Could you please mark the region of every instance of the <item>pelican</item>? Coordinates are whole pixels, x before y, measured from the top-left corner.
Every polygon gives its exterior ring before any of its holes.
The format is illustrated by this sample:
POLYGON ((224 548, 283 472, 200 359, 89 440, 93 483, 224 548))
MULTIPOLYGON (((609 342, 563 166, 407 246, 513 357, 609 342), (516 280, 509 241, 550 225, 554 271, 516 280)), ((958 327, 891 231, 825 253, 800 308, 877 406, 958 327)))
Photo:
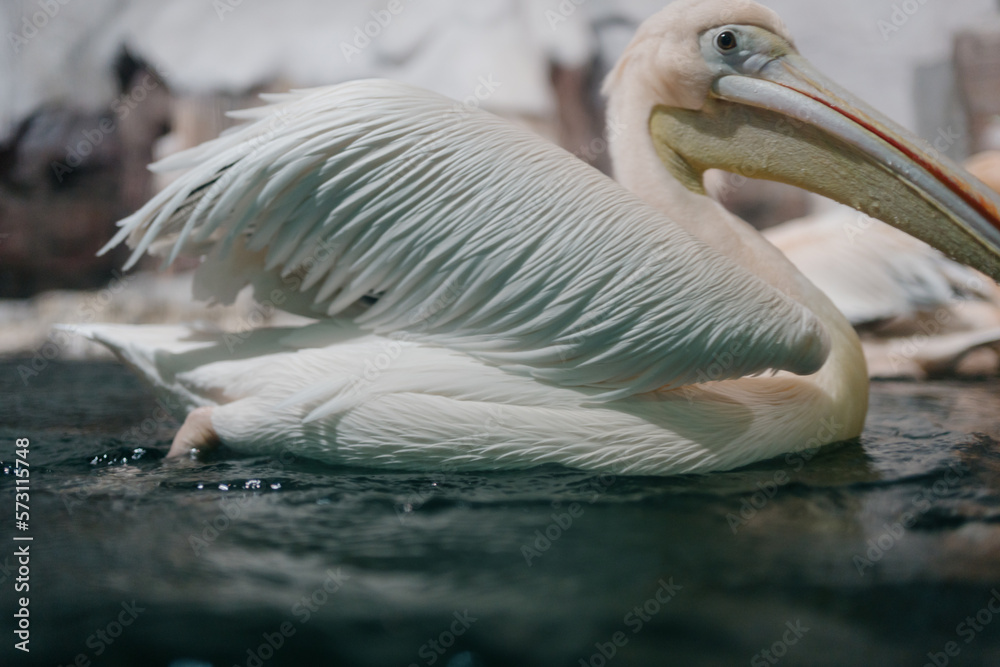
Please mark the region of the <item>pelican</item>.
MULTIPOLYGON (((980 273, 951 260, 924 243, 870 217, 841 205, 764 230, 764 236, 788 257, 809 280, 822 289, 860 332, 871 377, 921 377, 953 375, 961 370, 974 373, 995 373, 998 369, 996 352, 1000 352, 1000 287, 980 273), (992 348, 997 351, 967 358, 980 348, 992 348)), ((996 191, 1000 184, 999 153, 983 153, 970 158, 965 168, 996 191)))
POLYGON ((991 192, 958 167, 929 154, 916 139, 822 77, 800 56, 776 14, 752 2, 680 0, 645 22, 606 84, 617 134, 610 145, 623 182, 652 206, 565 152, 497 118, 418 89, 385 81, 360 81, 273 97, 271 107, 240 113, 246 126, 158 164, 156 170, 188 170, 120 226, 108 249, 126 240, 133 249, 127 268, 149 251, 168 265, 182 254, 204 258, 195 277, 194 296, 226 303, 248 284, 259 303, 317 319, 306 327, 225 334, 184 328, 84 326, 80 332, 110 347, 186 418, 171 447, 172 456, 222 443, 242 453, 295 455, 332 463, 416 469, 513 469, 552 463, 586 470, 659 475, 723 470, 860 435, 868 405, 868 377, 858 336, 840 311, 762 236, 703 194, 700 175, 708 168, 730 169, 755 160, 760 172, 806 187, 876 215, 996 279, 1000 274, 1000 221, 991 192))

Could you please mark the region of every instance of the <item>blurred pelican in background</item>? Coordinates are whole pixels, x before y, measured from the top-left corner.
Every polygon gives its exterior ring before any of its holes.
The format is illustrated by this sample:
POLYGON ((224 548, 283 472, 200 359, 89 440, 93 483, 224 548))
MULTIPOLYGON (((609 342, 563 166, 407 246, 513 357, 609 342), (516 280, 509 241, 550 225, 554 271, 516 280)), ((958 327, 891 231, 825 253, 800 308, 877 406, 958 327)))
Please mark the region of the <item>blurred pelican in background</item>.
MULTIPOLYGON (((920 377, 947 376, 960 371, 975 374, 995 374, 1000 368, 1000 287, 986 276, 952 260, 930 246, 858 211, 840 205, 825 211, 767 229, 762 234, 779 248, 807 278, 822 289, 860 332, 871 377, 920 377)), ((985 152, 968 160, 967 170, 995 190, 1000 189, 1000 152, 985 152)))

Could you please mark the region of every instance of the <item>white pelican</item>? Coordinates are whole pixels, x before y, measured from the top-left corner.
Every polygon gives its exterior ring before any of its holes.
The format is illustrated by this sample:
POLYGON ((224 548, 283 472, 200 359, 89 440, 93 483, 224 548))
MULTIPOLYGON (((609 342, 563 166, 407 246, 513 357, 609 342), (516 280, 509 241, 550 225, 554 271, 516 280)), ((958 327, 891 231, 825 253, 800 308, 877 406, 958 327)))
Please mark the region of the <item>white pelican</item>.
POLYGON ((182 328, 83 327, 83 333, 108 345, 188 415, 170 450, 173 455, 220 441, 237 451, 294 454, 335 463, 430 469, 520 468, 549 463, 634 475, 717 471, 859 435, 867 409, 867 373, 857 335, 832 303, 754 230, 696 191, 701 170, 760 159, 761 170, 865 209, 995 277, 1000 276, 1000 224, 992 195, 958 168, 931 157, 907 134, 828 83, 800 57, 776 15, 752 2, 680 0, 646 22, 609 81, 612 113, 623 130, 612 145, 615 157, 632 153, 622 179, 670 212, 669 219, 570 155, 496 118, 417 89, 382 81, 365 81, 283 95, 271 107, 242 114, 256 122, 158 165, 189 170, 123 224, 109 247, 128 239, 135 260, 148 251, 172 262, 180 253, 203 256, 194 295, 228 302, 247 283, 265 304, 322 319, 299 330, 262 330, 249 335, 202 334, 182 328))

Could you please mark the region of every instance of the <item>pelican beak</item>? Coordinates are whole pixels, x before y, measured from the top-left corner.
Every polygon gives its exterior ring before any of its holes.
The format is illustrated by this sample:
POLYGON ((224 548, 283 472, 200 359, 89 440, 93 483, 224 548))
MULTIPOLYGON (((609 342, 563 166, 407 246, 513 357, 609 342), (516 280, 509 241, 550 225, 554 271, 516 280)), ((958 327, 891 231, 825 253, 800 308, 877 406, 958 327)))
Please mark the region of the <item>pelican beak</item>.
POLYGON ((823 76, 784 41, 785 50, 752 73, 725 73, 714 80, 712 93, 700 111, 656 106, 650 120, 650 129, 661 161, 685 182, 700 182, 700 176, 707 168, 718 168, 747 176, 789 183, 823 195, 864 212, 929 243, 951 257, 1000 281, 1000 197, 936 150, 823 76))

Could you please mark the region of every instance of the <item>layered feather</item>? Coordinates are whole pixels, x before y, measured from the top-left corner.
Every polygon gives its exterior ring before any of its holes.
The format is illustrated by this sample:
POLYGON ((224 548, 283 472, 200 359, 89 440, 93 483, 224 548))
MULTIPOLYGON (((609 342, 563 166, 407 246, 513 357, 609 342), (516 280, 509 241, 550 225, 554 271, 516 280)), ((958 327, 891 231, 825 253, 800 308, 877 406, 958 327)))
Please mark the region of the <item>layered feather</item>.
POLYGON ((644 392, 779 370, 808 374, 821 367, 830 349, 826 332, 812 313, 733 263, 568 153, 492 116, 419 89, 384 81, 363 81, 280 96, 272 106, 242 116, 257 120, 156 166, 160 170, 189 170, 126 221, 108 248, 128 239, 134 249, 130 265, 147 251, 164 256, 167 264, 183 253, 206 256, 199 285, 218 288, 214 296, 227 301, 242 284, 254 284, 259 294, 293 292, 313 316, 352 317, 367 330, 462 352, 508 371, 564 386, 602 389, 589 400, 610 400, 644 392))

